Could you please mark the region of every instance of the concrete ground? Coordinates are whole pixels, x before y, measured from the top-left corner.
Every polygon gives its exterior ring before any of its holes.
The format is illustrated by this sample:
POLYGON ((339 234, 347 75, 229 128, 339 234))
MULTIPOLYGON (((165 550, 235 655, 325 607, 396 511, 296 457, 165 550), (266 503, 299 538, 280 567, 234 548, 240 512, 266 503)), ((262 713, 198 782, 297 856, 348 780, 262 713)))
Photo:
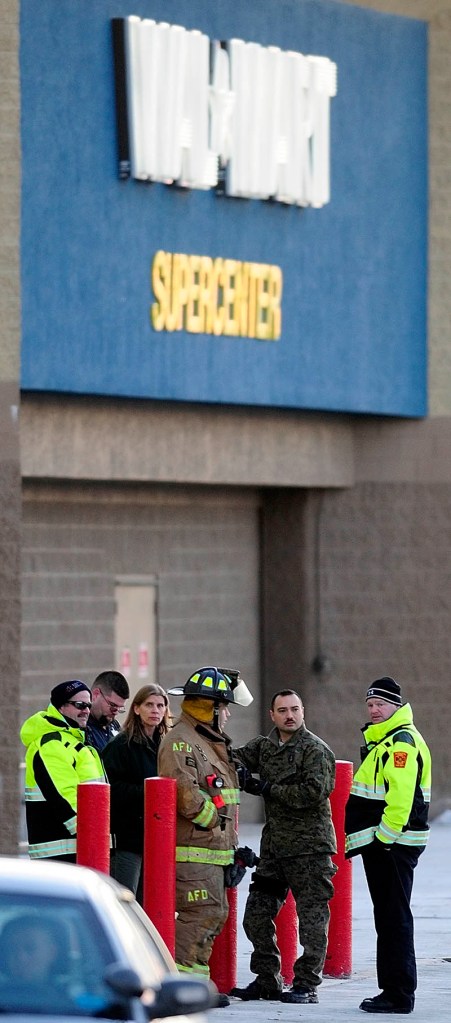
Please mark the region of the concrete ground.
MULTIPOLYGON (((411 907, 415 918, 418 985, 415 1010, 411 1017, 417 1023, 434 1023, 438 1020, 449 1020, 451 1012, 451 810, 433 822, 428 846, 417 866, 411 907)), ((221 1013, 227 1019, 246 1019, 246 1023, 278 1022, 293 1023, 301 1016, 313 1023, 327 1023, 338 1021, 401 1018, 385 1015, 375 1016, 358 1011, 361 999, 378 993, 375 971, 375 936, 370 903, 360 857, 356 857, 353 861, 353 967, 350 979, 324 979, 319 989, 319 1005, 293 1005, 264 1001, 244 1002, 233 998, 229 1008, 214 1011, 215 1023, 221 1013)), ((249 966, 251 947, 243 932, 241 924, 251 871, 247 871, 246 877, 239 887, 237 984, 245 987, 253 978, 249 966)), ((251 845, 257 852, 259 847, 260 826, 244 826, 240 827, 240 844, 251 845)), ((213 1023, 213 1013, 209 1013, 209 1023, 213 1023)))

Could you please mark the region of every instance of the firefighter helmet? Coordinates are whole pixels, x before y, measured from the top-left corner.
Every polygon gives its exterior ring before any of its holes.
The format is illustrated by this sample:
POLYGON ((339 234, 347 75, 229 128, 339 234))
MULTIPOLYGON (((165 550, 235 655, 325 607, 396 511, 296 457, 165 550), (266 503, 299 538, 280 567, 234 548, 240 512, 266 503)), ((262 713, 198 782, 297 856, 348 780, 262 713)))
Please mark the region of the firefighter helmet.
POLYGON ((252 702, 253 698, 246 685, 239 675, 239 671, 235 669, 225 669, 209 666, 198 669, 192 673, 183 687, 175 687, 167 691, 169 695, 192 697, 200 697, 210 699, 216 702, 223 702, 247 706, 252 702))

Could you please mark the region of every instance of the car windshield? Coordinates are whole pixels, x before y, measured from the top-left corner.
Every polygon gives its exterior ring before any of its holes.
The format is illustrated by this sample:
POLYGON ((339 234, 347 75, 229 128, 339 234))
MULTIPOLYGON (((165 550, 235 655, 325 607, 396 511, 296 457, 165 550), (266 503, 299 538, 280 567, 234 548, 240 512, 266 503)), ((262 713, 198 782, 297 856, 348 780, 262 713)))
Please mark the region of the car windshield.
POLYGON ((88 901, 61 897, 55 898, 6 894, 0 895, 0 1012, 63 1015, 103 1015, 123 1018, 120 1011, 113 1012, 114 994, 102 980, 106 967, 116 961, 117 957, 97 916, 88 901))
POLYGON ((160 950, 151 932, 149 920, 137 902, 127 900, 121 902, 121 913, 127 917, 130 924, 126 935, 123 927, 121 931, 122 942, 127 948, 127 953, 135 968, 140 975, 145 986, 159 984, 169 969, 169 963, 160 950))

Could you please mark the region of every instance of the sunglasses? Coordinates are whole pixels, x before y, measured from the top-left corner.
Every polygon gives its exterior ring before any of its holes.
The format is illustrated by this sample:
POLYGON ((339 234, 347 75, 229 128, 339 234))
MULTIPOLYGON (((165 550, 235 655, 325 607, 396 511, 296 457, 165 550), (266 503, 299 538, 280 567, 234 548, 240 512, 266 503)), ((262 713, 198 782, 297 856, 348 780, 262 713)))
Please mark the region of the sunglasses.
POLYGON ((78 710, 82 710, 91 709, 92 704, 84 701, 67 701, 66 705, 71 705, 75 706, 78 710))

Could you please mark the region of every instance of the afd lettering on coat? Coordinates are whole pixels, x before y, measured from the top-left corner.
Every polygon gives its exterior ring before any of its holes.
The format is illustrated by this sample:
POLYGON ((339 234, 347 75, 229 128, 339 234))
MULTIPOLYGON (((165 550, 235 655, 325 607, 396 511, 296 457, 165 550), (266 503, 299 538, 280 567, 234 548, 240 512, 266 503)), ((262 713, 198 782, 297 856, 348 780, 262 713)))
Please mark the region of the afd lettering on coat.
POLYGON ((173 743, 172 748, 174 752, 181 752, 192 753, 192 747, 187 743, 180 741, 179 743, 175 742, 173 743))
POLYGON ((208 898, 208 890, 204 889, 189 891, 187 896, 189 902, 195 902, 209 899, 208 898))

